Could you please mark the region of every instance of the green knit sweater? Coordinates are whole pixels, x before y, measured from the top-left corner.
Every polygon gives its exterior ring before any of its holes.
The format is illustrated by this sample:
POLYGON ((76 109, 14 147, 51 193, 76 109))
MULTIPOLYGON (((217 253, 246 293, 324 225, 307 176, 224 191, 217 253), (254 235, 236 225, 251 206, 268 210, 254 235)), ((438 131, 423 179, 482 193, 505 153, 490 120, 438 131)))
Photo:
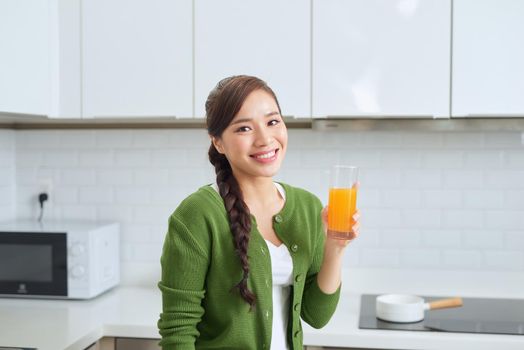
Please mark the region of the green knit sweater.
MULTIPOLYGON (((162 293, 163 307, 158 324, 163 349, 234 349, 243 350, 268 349, 271 343, 272 317, 272 276, 270 256, 266 242, 257 229, 256 220, 252 216, 252 228, 248 250, 250 271, 248 287, 256 296, 256 307, 249 312, 249 306, 232 287, 242 279, 242 272, 239 259, 235 252, 234 244, 222 198, 211 186, 204 186, 184 200, 170 217, 161 260, 162 274, 159 286, 162 293)), ((321 328, 329 321, 338 303, 340 288, 333 294, 326 294, 319 289, 317 275, 322 261, 325 236, 320 215, 322 206, 318 198, 304 190, 283 184, 287 196, 283 209, 273 217, 273 226, 276 233, 289 250, 293 263, 293 283, 291 290, 287 338, 290 349, 302 349, 302 328, 300 318, 315 328, 321 328)))

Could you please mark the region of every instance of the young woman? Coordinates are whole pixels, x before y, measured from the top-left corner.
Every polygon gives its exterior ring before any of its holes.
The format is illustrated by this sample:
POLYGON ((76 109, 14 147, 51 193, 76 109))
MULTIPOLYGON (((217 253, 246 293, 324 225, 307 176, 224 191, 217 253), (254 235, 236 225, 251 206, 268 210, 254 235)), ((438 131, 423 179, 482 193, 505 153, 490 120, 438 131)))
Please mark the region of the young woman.
MULTIPOLYGON (((302 349, 301 318, 316 329, 322 327, 330 320, 338 302, 341 282, 340 275, 343 252, 348 242, 326 238, 325 230, 327 211, 313 194, 286 184, 274 182, 272 178, 279 170, 287 149, 287 131, 276 96, 263 80, 249 76, 234 76, 222 80, 211 92, 206 103, 207 128, 211 139, 209 158, 216 171, 216 183, 204 186, 184 200, 171 216, 161 259, 162 275, 159 285, 163 296, 163 308, 158 325, 163 349, 302 349)), ((357 211, 354 226, 357 236, 359 227, 357 211)))

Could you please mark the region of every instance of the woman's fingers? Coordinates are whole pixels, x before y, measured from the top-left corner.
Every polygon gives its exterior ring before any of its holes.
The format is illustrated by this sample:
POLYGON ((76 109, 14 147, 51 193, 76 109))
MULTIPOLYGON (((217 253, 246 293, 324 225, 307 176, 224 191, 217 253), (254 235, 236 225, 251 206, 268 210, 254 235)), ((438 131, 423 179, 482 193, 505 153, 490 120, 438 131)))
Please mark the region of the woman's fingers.
POLYGON ((328 217, 328 208, 326 205, 322 210, 321 214, 322 220, 325 222, 323 223, 327 223, 328 217))

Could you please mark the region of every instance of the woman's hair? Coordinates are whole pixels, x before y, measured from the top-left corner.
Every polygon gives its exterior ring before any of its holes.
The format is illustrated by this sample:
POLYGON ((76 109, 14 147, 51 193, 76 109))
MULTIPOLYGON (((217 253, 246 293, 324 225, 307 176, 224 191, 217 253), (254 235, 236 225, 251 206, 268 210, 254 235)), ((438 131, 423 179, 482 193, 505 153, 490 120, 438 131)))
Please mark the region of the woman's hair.
MULTIPOLYGON (((250 305, 250 310, 254 307, 256 298, 253 292, 248 289, 247 284, 249 273, 249 266, 247 253, 251 229, 251 217, 249 209, 244 201, 242 192, 238 183, 232 172, 230 164, 225 155, 219 153, 212 142, 208 153, 210 162, 214 166, 216 174, 216 180, 220 194, 224 201, 237 254, 239 258, 243 274, 242 280, 231 289, 238 289, 241 297, 250 305)), ((223 132, 229 125, 242 106, 249 94, 257 90, 262 90, 270 94, 274 98, 280 113, 280 108, 276 96, 269 86, 262 80, 253 76, 239 75, 222 79, 210 93, 205 104, 207 129, 210 136, 220 138, 223 132)))

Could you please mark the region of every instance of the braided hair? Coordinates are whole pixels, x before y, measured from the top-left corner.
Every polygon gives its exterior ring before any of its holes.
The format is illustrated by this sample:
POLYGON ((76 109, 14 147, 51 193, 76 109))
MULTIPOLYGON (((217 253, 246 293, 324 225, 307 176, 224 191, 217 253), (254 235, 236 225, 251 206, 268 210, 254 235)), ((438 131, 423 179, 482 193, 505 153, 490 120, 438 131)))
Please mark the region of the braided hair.
MULTIPOLYGON (((250 311, 255 305, 256 295, 248 289, 247 282, 249 275, 249 265, 247 252, 250 238, 251 226, 251 216, 249 208, 244 201, 242 192, 238 182, 233 174, 231 166, 225 155, 218 152, 212 142, 208 154, 209 160, 215 169, 217 183, 220 195, 223 198, 236 251, 240 261, 240 265, 243 273, 242 278, 231 290, 237 289, 240 295, 250 306, 250 311)), ((220 138, 223 132, 229 125, 250 93, 256 90, 262 90, 270 94, 274 98, 280 113, 280 108, 276 96, 269 86, 262 80, 253 76, 239 75, 222 79, 210 93, 205 104, 207 129, 210 136, 220 138)))

